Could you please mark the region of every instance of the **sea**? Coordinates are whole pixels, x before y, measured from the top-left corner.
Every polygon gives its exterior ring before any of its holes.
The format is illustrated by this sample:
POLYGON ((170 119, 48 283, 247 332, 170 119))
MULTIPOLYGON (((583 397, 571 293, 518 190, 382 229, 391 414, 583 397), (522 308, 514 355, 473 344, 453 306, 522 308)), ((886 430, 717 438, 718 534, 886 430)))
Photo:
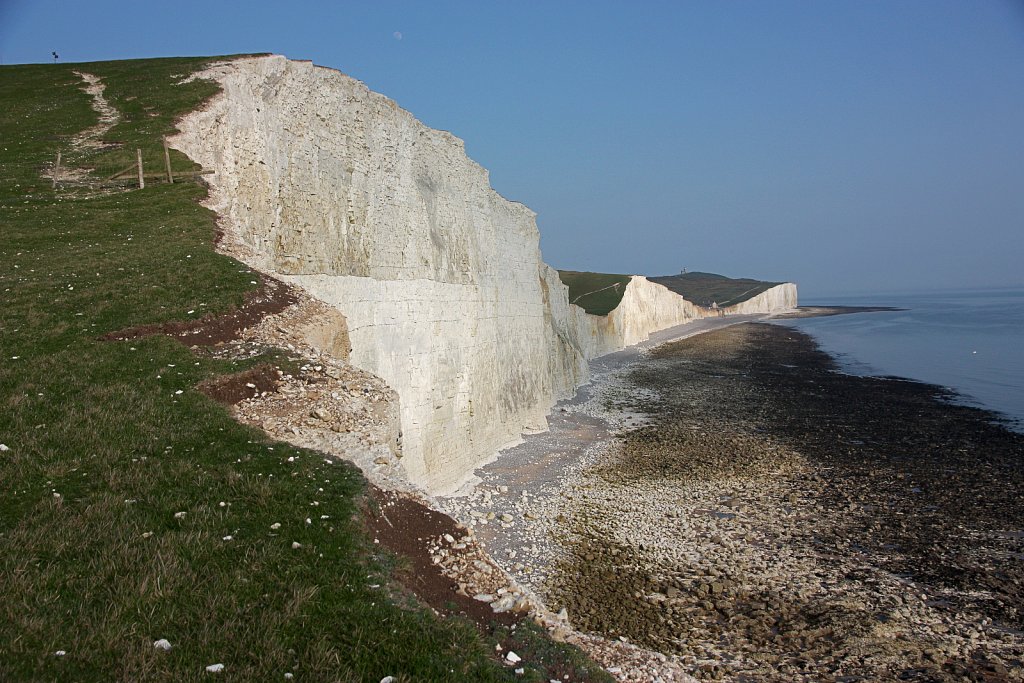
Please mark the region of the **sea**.
POLYGON ((1002 414, 1011 429, 1024 432, 1024 288, 1003 288, 845 296, 800 300, 802 306, 885 306, 905 310, 874 312, 779 321, 810 334, 824 350, 836 358, 844 372, 868 376, 897 376, 943 386, 957 392, 956 402, 985 408, 1002 414))

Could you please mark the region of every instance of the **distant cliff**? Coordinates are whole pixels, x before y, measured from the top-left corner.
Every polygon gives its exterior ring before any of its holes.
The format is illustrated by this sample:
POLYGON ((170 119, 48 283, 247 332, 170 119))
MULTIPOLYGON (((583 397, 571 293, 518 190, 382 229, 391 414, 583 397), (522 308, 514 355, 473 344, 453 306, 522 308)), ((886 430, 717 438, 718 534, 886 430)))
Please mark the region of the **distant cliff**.
MULTIPOLYGON (((703 310, 668 290, 641 277, 631 277, 619 306, 606 316, 594 316, 571 304, 557 273, 542 262, 534 212, 500 196, 490 187, 487 171, 467 157, 461 139, 426 127, 392 101, 337 71, 273 56, 236 60, 214 66, 201 76, 218 81, 224 91, 204 109, 184 118, 173 144, 212 172, 210 206, 219 213, 225 236, 221 247, 252 266, 296 285, 341 311, 347 323, 352 363, 383 378, 399 394, 404 468, 411 480, 434 492, 449 490, 502 447, 518 440, 524 431, 543 429, 552 405, 587 380, 587 359, 645 339, 651 332, 704 316, 703 310)), ((796 304, 794 296, 768 297, 751 307, 796 304)))

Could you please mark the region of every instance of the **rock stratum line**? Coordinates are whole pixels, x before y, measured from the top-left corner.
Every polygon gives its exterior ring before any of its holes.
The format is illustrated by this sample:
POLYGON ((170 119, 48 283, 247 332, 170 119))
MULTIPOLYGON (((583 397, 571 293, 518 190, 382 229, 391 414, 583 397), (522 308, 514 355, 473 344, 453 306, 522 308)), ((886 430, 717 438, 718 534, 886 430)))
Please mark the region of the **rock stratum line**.
MULTIPOLYGON (((428 128, 391 100, 337 71, 273 55, 218 63, 197 76, 217 81, 223 90, 207 107, 184 118, 172 145, 211 171, 209 206, 219 214, 224 235, 221 248, 252 267, 286 281, 340 311, 351 344, 350 363, 383 379, 399 396, 402 465, 410 482, 433 494, 452 491, 500 449, 519 441, 524 432, 543 430, 552 406, 588 380, 587 360, 644 340, 653 332, 706 316, 708 312, 644 277, 633 276, 618 307, 607 316, 592 316, 570 302, 556 271, 542 261, 534 212, 521 204, 504 199, 490 187, 487 171, 466 156, 463 142, 452 134, 428 128)), ((775 312, 796 307, 796 286, 787 282, 725 311, 729 313, 775 312)))

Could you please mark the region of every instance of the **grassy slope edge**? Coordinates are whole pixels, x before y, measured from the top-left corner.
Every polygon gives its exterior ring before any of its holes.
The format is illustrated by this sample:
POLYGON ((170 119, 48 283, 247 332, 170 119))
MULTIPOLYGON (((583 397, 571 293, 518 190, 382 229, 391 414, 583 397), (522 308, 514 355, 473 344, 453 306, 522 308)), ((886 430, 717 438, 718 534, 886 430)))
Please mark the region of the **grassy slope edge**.
POLYGON ((630 275, 558 270, 560 281, 569 288, 568 298, 570 302, 582 308, 589 314, 605 316, 617 307, 623 297, 626 287, 630 280, 630 275))
POLYGON ((700 272, 690 272, 677 275, 649 277, 650 281, 661 284, 691 302, 700 306, 709 307, 714 303, 723 308, 748 300, 782 283, 761 281, 747 278, 731 278, 717 274, 700 272))
MULTIPOLYGON (((99 335, 139 324, 188 319, 238 306, 257 278, 246 267, 213 251, 214 216, 198 204, 206 189, 195 183, 153 184, 144 190, 103 194, 54 189, 40 174, 61 147, 65 163, 108 175, 128 162, 140 146, 150 168, 162 168, 161 135, 171 132, 174 120, 216 91, 210 82, 175 83, 207 62, 197 58, 0 68, 0 315, 0 440, 7 448, 0 456, 0 680, 200 680, 207 665, 223 662, 227 679, 280 681, 288 671, 298 680, 375 681, 392 674, 398 681, 547 680, 530 666, 518 677, 495 660, 493 642, 459 619, 442 619, 388 589, 395 558, 379 551, 361 530, 358 507, 366 483, 354 468, 278 442, 233 421, 226 410, 193 389, 202 379, 243 369, 266 358, 236 364, 197 353, 162 335, 120 343, 98 342, 99 335), (103 137, 127 143, 119 149, 70 151, 69 138, 97 121, 74 69, 99 75, 123 121, 103 137), (165 637, 174 648, 158 652, 152 642, 165 637)), ((192 169, 191 161, 173 152, 175 169, 192 169)))

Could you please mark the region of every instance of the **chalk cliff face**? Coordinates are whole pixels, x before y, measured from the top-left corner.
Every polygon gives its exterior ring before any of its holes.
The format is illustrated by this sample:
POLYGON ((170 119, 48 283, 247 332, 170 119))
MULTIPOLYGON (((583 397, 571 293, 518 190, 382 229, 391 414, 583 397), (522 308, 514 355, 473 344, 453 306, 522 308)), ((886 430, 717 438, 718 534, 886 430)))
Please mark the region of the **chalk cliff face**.
POLYGON ((199 76, 216 79, 224 91, 205 108, 185 118, 172 144, 212 171, 210 206, 221 215, 225 250, 254 267, 296 285, 338 309, 347 321, 351 363, 384 379, 400 396, 403 464, 410 479, 433 493, 450 490, 500 448, 518 440, 524 431, 544 429, 551 406, 587 379, 587 359, 645 339, 650 332, 702 316, 699 309, 662 286, 634 276, 619 307, 607 317, 591 316, 571 304, 556 272, 542 262, 533 211, 499 196, 489 185, 487 171, 466 156, 462 142, 451 134, 427 128, 392 101, 336 71, 274 56, 236 60, 213 67, 199 76))
POLYGON ((551 406, 586 378, 583 354, 557 333, 549 301, 568 296, 542 263, 534 214, 523 205, 505 200, 490 188, 486 171, 467 157, 459 138, 425 127, 395 103, 338 72, 278 57, 238 60, 211 70, 224 92, 205 110, 184 119, 176 146, 213 171, 211 205, 223 218, 228 249, 255 267, 292 282, 339 309, 347 319, 352 363, 385 379, 400 395, 404 464, 411 479, 433 491, 456 485, 480 460, 519 438, 524 430, 543 429, 551 406))
POLYGON ((795 309, 798 303, 797 288, 794 283, 783 283, 771 288, 752 298, 726 308, 726 314, 770 313, 795 309))

